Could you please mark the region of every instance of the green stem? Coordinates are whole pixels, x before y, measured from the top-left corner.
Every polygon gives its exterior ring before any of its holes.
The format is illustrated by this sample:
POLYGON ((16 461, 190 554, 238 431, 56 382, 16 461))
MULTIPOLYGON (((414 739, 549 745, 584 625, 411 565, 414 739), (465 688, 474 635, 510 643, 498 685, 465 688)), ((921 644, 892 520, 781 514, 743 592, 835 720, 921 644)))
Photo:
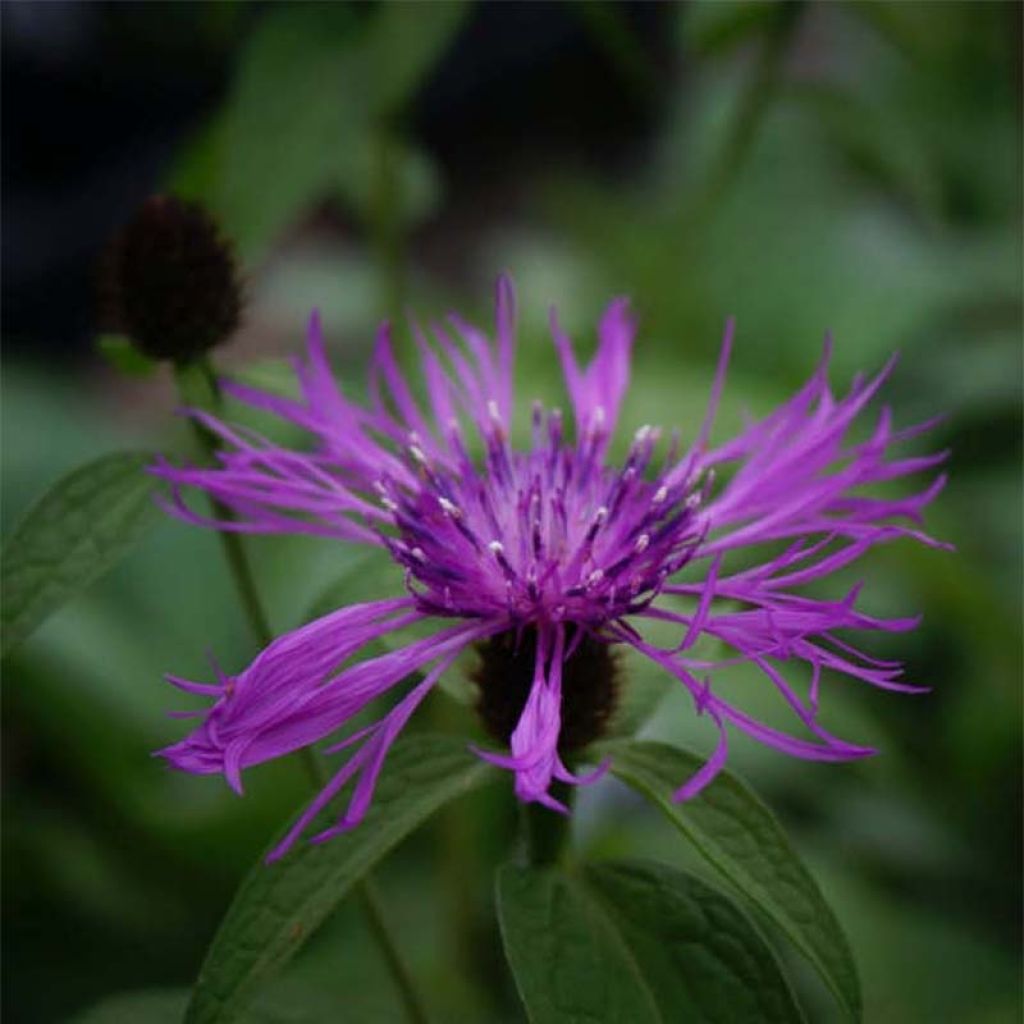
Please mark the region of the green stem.
MULTIPOLYGON (((427 1024, 428 1020, 417 995, 409 973, 390 937, 370 874, 366 874, 356 888, 356 894, 370 930, 395 983, 411 1024, 427 1024)), ((218 531, 229 571, 252 631, 261 647, 270 643, 273 637, 269 621, 260 599, 252 570, 240 536, 232 531, 218 531)), ((219 411, 221 396, 213 368, 208 359, 204 358, 198 362, 187 366, 178 365, 174 370, 181 400, 191 406, 219 411)), ((304 767, 314 788, 319 789, 327 782, 323 767, 312 748, 307 747, 300 752, 304 767)), ((215 437, 200 424, 192 420, 193 434, 206 461, 212 462, 217 448, 215 437)), ((231 510, 215 499, 210 499, 215 515, 221 519, 230 521, 234 518, 231 510)))
POLYGON ((778 87, 779 75, 785 56, 798 24, 804 0, 785 0, 774 7, 772 20, 766 29, 751 75, 746 82, 737 103, 736 111, 724 141, 717 154, 696 203, 698 214, 710 215, 734 181, 757 135, 761 122, 778 87))
POLYGON ((413 1024, 428 1024, 429 1019, 419 998, 409 972, 392 940, 383 915, 382 907, 371 879, 368 874, 356 888, 356 894, 366 919, 382 953, 401 997, 406 1015, 413 1024))
MULTIPOLYGON (((383 908, 371 875, 367 873, 354 887, 356 896, 367 923, 398 991, 408 1019, 414 1024, 428 1024, 429 1019, 417 992, 409 970, 392 939, 386 924, 383 908)), ((314 788, 321 789, 327 780, 322 763, 313 750, 307 747, 300 752, 304 768, 314 788)))
POLYGON ((381 274, 380 296, 384 315, 389 318, 400 318, 405 300, 404 250, 399 173, 399 147, 398 138, 389 118, 381 117, 373 132, 372 143, 375 187, 371 198, 370 225, 376 262, 381 274))
MULTIPOLYGON (((522 826, 525 842, 527 858, 531 866, 540 867, 557 864, 563 859, 568 847, 570 832, 570 821, 568 816, 537 803, 522 804, 522 826)), ((574 789, 566 783, 555 781, 550 788, 550 795, 570 808, 574 789)))
MULTIPOLYGON (((232 531, 217 530, 229 571, 249 625, 259 646, 264 647, 272 641, 273 635, 268 618, 260 600, 253 573, 240 536, 232 531)), ((193 365, 176 367, 176 379, 180 396, 185 403, 207 409, 218 409, 221 402, 220 393, 212 367, 208 359, 204 358, 193 365)), ((205 460, 212 463, 217 449, 216 438, 196 420, 190 420, 195 440, 205 460)), ((231 521, 234 517, 231 510, 215 499, 210 499, 216 518, 231 521)))

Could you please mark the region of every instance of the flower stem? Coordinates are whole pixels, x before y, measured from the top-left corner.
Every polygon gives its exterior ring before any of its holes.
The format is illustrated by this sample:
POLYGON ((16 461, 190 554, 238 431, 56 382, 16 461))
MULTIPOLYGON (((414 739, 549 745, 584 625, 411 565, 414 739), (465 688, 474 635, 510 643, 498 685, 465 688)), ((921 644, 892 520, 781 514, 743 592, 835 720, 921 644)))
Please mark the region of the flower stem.
POLYGON ((410 974, 390 936, 383 914, 383 910, 370 875, 366 875, 356 889, 357 898, 398 990, 408 1019, 415 1024, 428 1024, 429 1019, 417 993, 410 974))
MULTIPOLYGON (((354 887, 356 897, 370 930, 395 984, 409 1020, 413 1024, 428 1024, 429 1019, 414 985, 411 974, 388 931, 382 905, 377 893, 371 874, 367 873, 354 887)), ((300 753, 304 768, 314 788, 319 790, 327 782, 322 763, 311 748, 306 747, 300 753)))
MULTIPOLYGON (((357 898, 371 932, 395 984, 411 1024, 427 1024, 428 1020, 412 982, 411 976, 389 934, 371 876, 368 872, 355 887, 357 898)), ((218 531, 229 572, 253 633, 260 646, 264 647, 272 641, 273 634, 259 595, 252 570, 240 536, 232 531, 218 531)), ((176 366, 175 375, 180 397, 185 404, 210 410, 220 410, 221 396, 213 368, 208 359, 204 358, 196 363, 176 366)), ((304 767, 314 788, 320 789, 326 781, 323 767, 313 750, 307 747, 300 751, 304 767)), ((192 419, 193 433, 204 458, 210 462, 214 461, 216 446, 215 437, 200 424, 192 419)), ((210 499, 215 515, 222 520, 233 520, 233 512, 215 499, 210 499)))
MULTIPOLYGON (((522 804, 522 823, 527 859, 531 866, 540 867, 555 865, 562 860, 567 850, 570 833, 570 820, 568 816, 537 803, 522 804)), ((570 807, 574 789, 566 783, 554 781, 550 789, 551 797, 570 807)))
MULTIPOLYGON (((259 597, 252 570, 240 536, 236 532, 219 530, 218 535, 229 571, 249 625, 259 646, 264 647, 272 641, 273 635, 268 619, 259 597)), ((176 366, 175 374, 180 397, 186 404, 206 409, 217 409, 221 403, 220 393, 212 367, 208 359, 203 358, 196 363, 176 366)), ((213 463, 216 449, 216 438, 196 420, 190 420, 194 437, 205 460, 213 463)), ((232 511, 215 499, 211 499, 215 516, 224 520, 233 520, 232 511)))
POLYGON ((371 138, 374 185, 370 197, 367 221, 374 258, 379 276, 379 290, 380 312, 385 319, 397 319, 401 317, 407 298, 406 248, 407 236, 401 178, 405 153, 398 123, 395 117, 382 115, 375 126, 371 138))
POLYGON ((787 0, 772 9, 772 17, 767 26, 750 75, 742 90, 725 138, 714 160, 696 204, 698 213, 710 216, 737 176, 757 136, 763 117, 778 89, 780 72, 788 49, 798 26, 805 0, 787 0))

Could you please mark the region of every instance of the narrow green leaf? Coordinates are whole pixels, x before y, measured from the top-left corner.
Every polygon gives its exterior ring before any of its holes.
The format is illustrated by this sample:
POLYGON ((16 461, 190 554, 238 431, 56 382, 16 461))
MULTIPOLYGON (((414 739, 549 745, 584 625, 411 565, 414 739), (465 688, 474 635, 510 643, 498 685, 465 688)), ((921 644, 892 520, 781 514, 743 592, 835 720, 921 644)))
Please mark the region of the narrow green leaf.
POLYGON ((712 0, 699 0, 689 5, 684 16, 684 35, 689 45, 695 52, 704 56, 723 56, 761 34, 777 15, 772 9, 773 5, 745 0, 728 4, 717 3, 712 0))
POLYGON ((370 809, 359 827, 321 845, 299 844, 280 862, 270 865, 259 862, 244 880, 215 937, 202 967, 186 1018, 187 1024, 212 1024, 248 1018, 248 1002, 259 985, 280 970, 362 876, 442 805, 483 782, 493 770, 466 749, 465 741, 450 737, 414 735, 397 741, 386 762, 370 809))
POLYGON ((606 744, 601 752, 612 755, 612 771, 623 781, 648 797, 692 843, 701 855, 784 932, 814 966, 852 1019, 860 1020, 862 1009, 860 987, 856 966, 848 942, 832 910, 771 811, 738 777, 724 771, 694 799, 681 803, 673 802, 673 792, 703 764, 702 757, 655 741, 606 744))
POLYGON ((0 571, 0 625, 2 629, 0 653, 5 654, 21 642, 52 613, 114 565, 158 518, 158 510, 151 499, 157 482, 143 468, 154 457, 146 453, 114 453, 81 466, 56 482, 25 515, 4 546, 0 571))
POLYGON ((369 31, 367 45, 370 57, 367 70, 372 76, 372 94, 377 113, 385 116, 394 114, 412 99, 422 83, 452 42, 471 6, 463 0, 445 0, 445 2, 428 4, 394 3, 380 5, 369 31))
POLYGON ((206 179, 212 193, 206 200, 215 207, 245 260, 257 259, 289 223, 331 190, 337 167, 343 163, 349 148, 361 141, 368 129, 369 114, 364 101, 365 86, 361 86, 362 69, 353 42, 360 34, 359 19, 347 4, 288 4, 267 10, 247 38, 239 57, 238 72, 224 109, 215 173, 206 179))
POLYGON ((726 897, 692 876, 661 865, 632 862, 611 862, 585 867, 576 875, 558 869, 509 866, 500 869, 497 882, 498 913, 505 948, 531 1024, 622 1022, 633 1024, 672 1024, 683 1021, 790 1023, 803 1019, 773 953, 750 919, 726 897))

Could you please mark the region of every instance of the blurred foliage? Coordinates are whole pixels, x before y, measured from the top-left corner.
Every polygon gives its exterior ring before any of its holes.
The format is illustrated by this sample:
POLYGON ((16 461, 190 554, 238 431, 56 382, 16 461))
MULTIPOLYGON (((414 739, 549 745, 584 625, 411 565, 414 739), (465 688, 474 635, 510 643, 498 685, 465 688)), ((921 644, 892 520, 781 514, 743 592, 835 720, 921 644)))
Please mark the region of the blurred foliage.
MULTIPOLYGON (((656 131, 622 162, 529 149, 464 197, 450 187, 447 168, 410 127, 417 96, 480 16, 473 4, 202 4, 204 38, 239 37, 226 96, 168 164, 167 181, 217 208, 250 268, 250 327, 231 359, 265 381, 283 381, 282 365, 263 358, 295 351, 310 304, 322 305, 344 387, 357 394, 376 316, 398 298, 433 314, 455 304, 487 323, 487 284, 505 267, 516 277, 524 310, 518 380, 523 397, 563 401, 545 326, 548 304, 583 339, 611 294, 629 293, 642 324, 623 427, 651 421, 692 433, 703 412, 724 316, 738 316, 738 343, 718 425, 720 435, 784 398, 813 368, 825 330, 834 332, 837 388, 901 350, 901 363, 885 394, 902 423, 944 412, 933 443, 952 449, 949 487, 928 513, 931 532, 957 545, 955 556, 899 543, 864 565, 872 611, 920 610, 924 624, 913 635, 879 639, 876 654, 907 659, 909 678, 934 687, 927 697, 882 695, 832 681, 822 692, 827 725, 884 751, 869 762, 837 768, 804 765, 738 739, 730 762, 783 817, 812 861, 861 962, 868 1022, 995 1024, 1019 1019, 1021 676, 1021 260, 1019 8, 1015 4, 913 3, 780 4, 692 2, 671 8, 670 66, 638 63, 646 50, 617 6, 571 5, 625 87, 660 94, 656 131)), ((169 774, 149 753, 181 733, 163 712, 180 705, 160 673, 203 676, 207 650, 233 669, 254 653, 212 535, 167 521, 127 561, 50 620, 5 663, 5 1008, 13 1022, 173 1020, 238 880, 306 793, 299 766, 284 761, 250 772, 247 799, 237 800, 216 780, 169 774)), ((397 934, 440 1019, 465 1022, 521 1019, 495 927, 490 873, 513 835, 515 807, 507 786, 469 797, 390 857, 380 879, 397 934)), ((119 378, 98 357, 82 367, 9 363, 4 372, 4 530, 61 472, 113 448, 183 449, 164 377, 119 378)), ((397 1006, 358 915, 347 906, 333 916, 267 998, 268 1020, 396 1019, 397 1006)), ((331 600, 389 584, 355 549, 308 539, 255 538, 249 545, 276 629, 293 627, 331 586, 331 600)), ((611 781, 585 794, 578 816, 578 842, 596 854, 689 862, 673 827, 611 781)), ((646 729, 648 737, 710 749, 713 739, 682 694, 670 686, 646 729)), ((467 708, 440 695, 418 716, 463 733, 477 729, 467 708)), ((772 719, 771 695, 740 672, 730 683, 753 711, 772 719)), ((821 1022, 834 1013, 819 982, 803 976, 801 994, 821 1022)))

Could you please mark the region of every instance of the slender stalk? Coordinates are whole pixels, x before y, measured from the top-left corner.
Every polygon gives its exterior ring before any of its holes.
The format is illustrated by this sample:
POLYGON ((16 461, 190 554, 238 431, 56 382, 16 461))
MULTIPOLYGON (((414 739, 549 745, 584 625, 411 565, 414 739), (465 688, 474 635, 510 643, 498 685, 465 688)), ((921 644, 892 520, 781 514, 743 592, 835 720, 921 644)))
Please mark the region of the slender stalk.
POLYGON ((396 317, 400 315, 404 298, 404 284, 401 227, 400 222, 398 169, 396 157, 397 141, 388 119, 381 117, 376 125, 371 138, 374 185, 370 198, 369 223, 372 247, 380 278, 379 289, 381 308, 385 316, 396 317))
MULTIPOLYGON (((528 862, 533 867, 551 866, 560 862, 567 851, 570 834, 570 822, 568 816, 537 803, 522 804, 522 826, 528 862)), ((572 787, 562 782, 556 781, 551 784, 550 795, 570 808, 573 792, 572 787)))
MULTIPOLYGON (((354 888, 357 900, 397 989, 407 1016, 411 1024, 428 1024, 429 1020, 417 991, 410 972, 392 939, 387 926, 381 901, 378 896, 372 877, 368 872, 354 888)), ((322 763, 311 748, 304 748, 300 753, 305 770, 314 788, 321 789, 327 780, 322 763)))
POLYGON ((382 906, 371 878, 368 874, 356 889, 356 895, 368 923, 382 953, 401 997, 406 1015, 413 1024, 428 1024, 429 1019, 417 993, 410 974, 390 936, 383 914, 382 906))
MULTIPOLYGON (((428 1024, 428 1020, 413 984, 411 976, 389 934, 380 904, 375 892, 370 874, 366 874, 361 882, 356 885, 356 894, 369 928, 395 984, 411 1024, 428 1024)), ((231 576, 253 634, 261 647, 271 643, 273 634, 259 595, 252 570, 240 536, 232 531, 217 531, 231 576)), ((204 358, 196 364, 176 367, 176 380, 181 398, 186 404, 208 409, 218 409, 222 398, 210 360, 204 358)), ((327 780, 322 765, 312 748, 305 748, 301 752, 302 763, 314 788, 320 789, 327 780)), ((193 420, 193 434, 206 461, 213 461, 217 441, 210 432, 193 420)), ((215 499, 210 499, 215 515, 225 521, 234 517, 231 510, 215 499)))
MULTIPOLYGON (((273 635, 268 618, 261 603, 252 570, 240 536, 233 531, 217 531, 228 568, 247 620, 258 645, 264 647, 272 641, 273 635)), ((220 393, 210 362, 204 358, 196 364, 176 367, 176 379, 180 396, 184 402, 203 408, 217 408, 220 404, 220 393)), ((193 435, 205 460, 212 463, 216 449, 216 438, 198 422, 191 420, 193 435)), ((215 499, 210 499, 216 517, 225 520, 233 519, 232 511, 215 499)))
POLYGON ((725 138, 714 160, 695 204, 698 214, 710 215, 734 181, 757 135, 764 116, 778 88, 781 67, 797 27, 805 0, 785 0, 773 7, 773 16, 765 31, 751 74, 744 85, 725 138))

